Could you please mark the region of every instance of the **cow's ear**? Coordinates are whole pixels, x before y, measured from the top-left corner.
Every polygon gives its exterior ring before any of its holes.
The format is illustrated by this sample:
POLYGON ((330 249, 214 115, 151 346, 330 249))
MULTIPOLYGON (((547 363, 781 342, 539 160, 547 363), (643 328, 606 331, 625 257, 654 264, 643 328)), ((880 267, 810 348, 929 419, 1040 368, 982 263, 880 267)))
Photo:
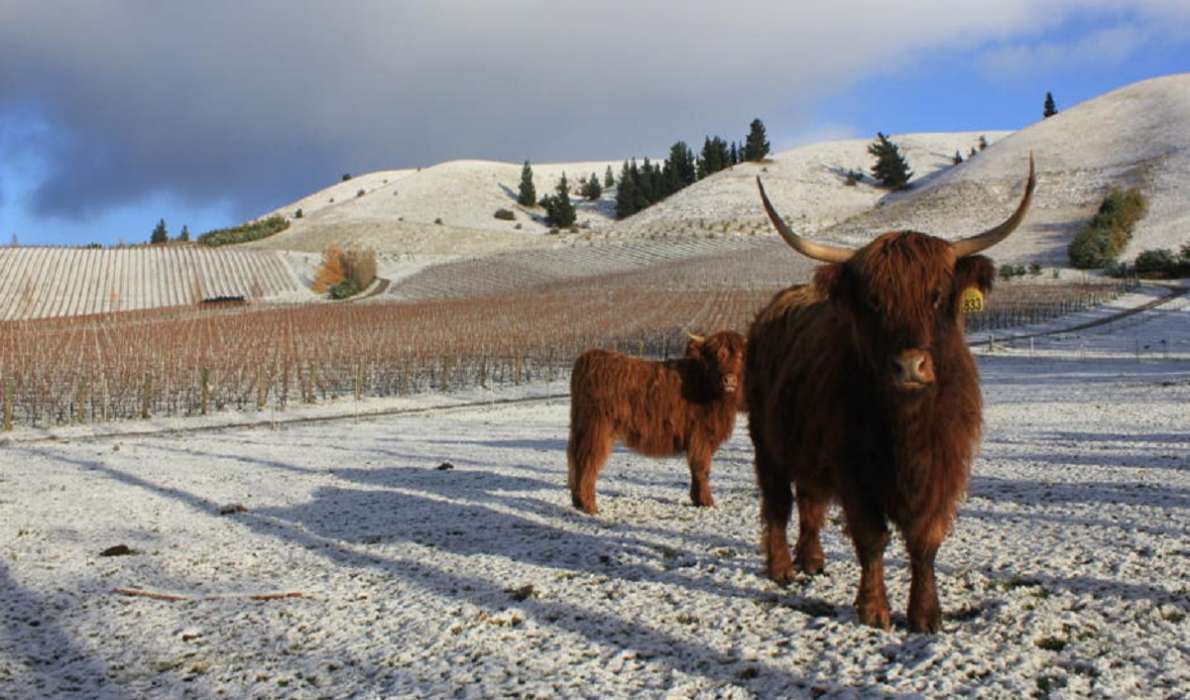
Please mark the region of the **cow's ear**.
POLYGON ((841 298, 844 288, 845 270, 843 264, 829 264, 817 268, 814 275, 814 284, 821 294, 835 300, 841 298))
POLYGON ((955 288, 960 294, 964 290, 974 287, 979 289, 981 293, 987 294, 992 288, 995 277, 995 267, 993 262, 988 258, 982 255, 974 255, 961 258, 956 262, 954 275, 955 281, 955 288))

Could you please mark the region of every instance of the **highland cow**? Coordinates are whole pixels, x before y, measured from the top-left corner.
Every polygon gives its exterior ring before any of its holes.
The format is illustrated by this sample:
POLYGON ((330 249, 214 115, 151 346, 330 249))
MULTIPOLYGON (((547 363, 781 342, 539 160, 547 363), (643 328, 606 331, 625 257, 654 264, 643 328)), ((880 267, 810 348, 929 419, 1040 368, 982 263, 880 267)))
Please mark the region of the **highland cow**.
POLYGON ((912 571, 907 620, 913 632, 936 632, 941 620, 934 571, 935 556, 956 515, 956 502, 966 490, 972 457, 981 433, 981 399, 976 365, 967 346, 960 306, 965 293, 989 291, 994 277, 993 262, 978 253, 1004 239, 1022 222, 1036 185, 1031 156, 1028 180, 1018 210, 1002 224, 983 233, 954 243, 913 231, 885 233, 856 251, 811 242, 794 234, 777 213, 759 185, 763 204, 778 233, 798 252, 828 264, 817 269, 813 283, 781 290, 755 319, 748 336, 745 391, 750 410, 749 429, 755 448, 756 472, 761 493, 762 545, 770 578, 785 585, 799 570, 810 575, 823 570, 824 556, 819 537, 830 502, 840 502, 861 568, 856 605, 861 623, 888 629, 890 617, 882 563, 892 521, 904 538, 912 571), (793 558, 785 536, 795 498, 790 484, 795 485, 799 532, 793 558))
POLYGON ((597 513, 595 490, 597 478, 617 441, 650 458, 686 454, 691 475, 690 496, 695 506, 712 506, 714 502, 709 483, 712 455, 733 431, 736 414, 741 408, 745 341, 740 333, 726 331, 706 337, 692 336, 686 357, 662 361, 650 361, 602 350, 588 350, 576 360, 571 379, 571 425, 567 451, 569 470, 568 480, 574 507, 591 514, 597 513))

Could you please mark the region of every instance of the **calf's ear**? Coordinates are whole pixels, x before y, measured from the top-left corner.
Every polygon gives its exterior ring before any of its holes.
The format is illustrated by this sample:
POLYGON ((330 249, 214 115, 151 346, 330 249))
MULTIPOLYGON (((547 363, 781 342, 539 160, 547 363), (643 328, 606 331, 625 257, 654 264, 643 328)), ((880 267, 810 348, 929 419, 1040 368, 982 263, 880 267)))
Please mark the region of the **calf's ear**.
POLYGON ((954 289, 960 294, 965 290, 973 287, 978 288, 980 292, 985 294, 991 290, 995 277, 995 267, 993 262, 988 258, 982 255, 974 255, 961 258, 956 262, 954 274, 954 289))

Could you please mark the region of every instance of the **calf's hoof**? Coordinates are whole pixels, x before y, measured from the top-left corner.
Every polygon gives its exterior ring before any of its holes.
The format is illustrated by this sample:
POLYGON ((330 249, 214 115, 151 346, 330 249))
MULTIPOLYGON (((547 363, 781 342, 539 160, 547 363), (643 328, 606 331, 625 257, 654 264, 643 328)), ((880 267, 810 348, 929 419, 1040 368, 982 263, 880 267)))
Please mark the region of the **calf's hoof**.
POLYGON ((599 511, 593 499, 588 502, 576 495, 572 495, 572 505, 577 509, 591 515, 597 515, 599 511))

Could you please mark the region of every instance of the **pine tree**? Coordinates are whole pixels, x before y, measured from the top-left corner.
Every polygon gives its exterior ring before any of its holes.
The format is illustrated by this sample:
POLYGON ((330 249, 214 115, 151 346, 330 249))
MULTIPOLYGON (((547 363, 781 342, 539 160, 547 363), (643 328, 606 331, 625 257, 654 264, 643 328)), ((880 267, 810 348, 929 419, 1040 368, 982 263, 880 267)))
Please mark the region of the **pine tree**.
POLYGON ((168 233, 164 219, 160 219, 158 223, 154 228, 151 234, 150 241, 151 244, 162 244, 168 242, 168 233))
POLYGON ((638 211, 635 207, 636 195, 630 168, 628 161, 624 161, 619 180, 616 199, 616 215, 617 219, 621 219, 630 216, 638 211))
POLYGON ((979 150, 982 151, 988 147, 988 143, 984 135, 979 136, 979 150))
POLYGON ((963 162, 963 158, 959 150, 956 150, 952 160, 952 163, 955 165, 961 164, 963 162))
POLYGON ((564 227, 572 225, 576 218, 576 212, 570 200, 569 185, 565 173, 563 173, 554 195, 543 198, 542 203, 547 213, 546 220, 551 226, 564 227))
POLYGON ((533 181, 533 174, 528 160, 526 160, 523 165, 517 202, 523 206, 532 207, 536 203, 537 199, 536 193, 533 181))
POLYGON ((904 189, 908 187, 908 182, 913 173, 909 169, 908 164, 901 154, 897 145, 889 140, 883 133, 878 132, 878 140, 868 146, 868 152, 877 159, 872 171, 873 177, 883 186, 890 189, 904 189))
POLYGON ((603 184, 604 188, 610 188, 615 186, 615 180, 612 168, 610 165, 608 165, 605 174, 603 184))
POLYGON ((190 239, 190 234, 187 225, 184 224, 178 237, 178 240, 182 242, 188 242, 190 239))
POLYGON ((730 146, 729 153, 729 163, 734 166, 740 162, 739 150, 735 141, 733 141, 730 146))
POLYGON ((1048 118, 1057 114, 1058 112, 1054 99, 1051 92, 1047 91, 1044 104, 1043 118, 1048 118))
POLYGON ((602 187, 598 178, 595 173, 591 173, 590 179, 584 181, 580 191, 582 195, 591 201, 598 200, 602 195, 602 187))
POLYGON ((976 148, 973 145, 970 150, 968 158, 970 158, 976 156, 978 152, 976 148))
POLYGON ((744 147, 743 160, 748 161, 759 161, 765 158, 770 152, 770 145, 767 140, 765 128, 761 120, 758 117, 751 122, 749 134, 747 135, 744 147))
POLYGON ((675 142, 671 147, 667 164, 672 170, 672 182, 677 183, 674 192, 691 184, 696 181, 696 168, 693 153, 687 144, 683 141, 675 142))

